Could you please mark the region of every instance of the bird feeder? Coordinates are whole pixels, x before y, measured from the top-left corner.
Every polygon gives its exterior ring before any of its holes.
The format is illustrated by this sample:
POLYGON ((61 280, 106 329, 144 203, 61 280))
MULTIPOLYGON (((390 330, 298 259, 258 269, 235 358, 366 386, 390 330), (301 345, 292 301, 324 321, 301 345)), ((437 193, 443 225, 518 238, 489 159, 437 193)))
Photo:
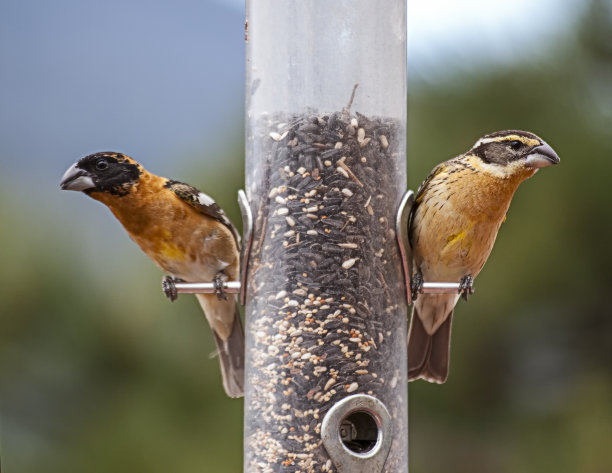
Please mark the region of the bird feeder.
POLYGON ((326 1, 247 0, 246 193, 254 222, 244 283, 246 296, 246 363, 244 472, 407 472, 406 293, 395 225, 397 208, 405 191, 406 75, 406 3, 402 0, 346 0, 326 1))

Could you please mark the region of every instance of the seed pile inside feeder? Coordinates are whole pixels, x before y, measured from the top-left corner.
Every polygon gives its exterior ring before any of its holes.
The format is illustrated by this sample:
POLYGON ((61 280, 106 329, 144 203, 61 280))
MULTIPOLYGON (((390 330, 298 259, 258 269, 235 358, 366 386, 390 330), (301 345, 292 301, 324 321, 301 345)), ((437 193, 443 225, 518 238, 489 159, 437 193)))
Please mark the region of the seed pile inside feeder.
MULTIPOLYGON (((290 117, 278 115, 264 121, 254 138, 253 150, 264 162, 256 170, 249 192, 256 218, 249 277, 250 300, 247 304, 247 329, 251 335, 249 346, 251 364, 248 368, 246 409, 256 413, 257 422, 247 423, 245 434, 248 444, 246 464, 248 472, 301 471, 305 472, 336 471, 320 440, 321 421, 333 403, 351 394, 364 393, 373 395, 384 402, 393 417, 405 415, 405 353, 398 353, 398 346, 405 346, 406 329, 404 288, 394 231, 395 212, 403 187, 402 133, 396 120, 337 112, 326 116, 313 113, 290 117)), ((393 471, 393 464, 405 464, 405 445, 393 445, 385 471, 393 471)), ((397 422, 398 429, 406 429, 402 422, 397 422)))

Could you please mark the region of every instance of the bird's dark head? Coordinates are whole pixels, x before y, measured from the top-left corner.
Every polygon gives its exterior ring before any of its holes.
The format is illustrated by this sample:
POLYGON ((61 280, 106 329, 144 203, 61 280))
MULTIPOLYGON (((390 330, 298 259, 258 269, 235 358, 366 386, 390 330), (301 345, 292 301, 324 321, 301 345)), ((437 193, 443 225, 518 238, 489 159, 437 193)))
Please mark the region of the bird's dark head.
POLYGON ((120 153, 110 152, 101 152, 86 156, 71 166, 65 173, 60 184, 61 189, 66 190, 82 191, 89 195, 96 192, 106 193, 118 196, 126 195, 131 187, 138 182, 140 176, 144 170, 138 163, 129 157, 120 153))
POLYGON ((481 160, 484 164, 515 169, 536 169, 559 163, 560 159, 554 150, 543 140, 534 134, 529 132, 516 130, 507 130, 489 134, 479 139, 467 154, 475 156, 481 160))

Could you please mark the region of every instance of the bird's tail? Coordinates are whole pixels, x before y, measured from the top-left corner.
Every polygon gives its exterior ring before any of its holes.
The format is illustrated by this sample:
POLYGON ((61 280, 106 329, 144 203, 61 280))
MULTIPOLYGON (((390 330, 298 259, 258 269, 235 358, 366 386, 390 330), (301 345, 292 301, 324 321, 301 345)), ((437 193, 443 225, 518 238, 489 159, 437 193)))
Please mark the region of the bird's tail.
POLYGON ((416 302, 413 308, 408 336, 408 382, 421 378, 427 381, 440 384, 445 382, 448 376, 449 369, 450 339, 453 308, 438 329, 431 335, 426 331, 418 313, 416 302))
POLYGON ((216 295, 204 295, 198 294, 197 297, 211 326, 220 362, 223 386, 227 395, 233 398, 243 397, 244 393, 245 359, 245 344, 244 331, 237 303, 232 299, 225 301, 219 301, 216 295), (233 310, 233 319, 227 316, 227 310, 233 310), (231 325, 227 323, 231 320, 231 325))

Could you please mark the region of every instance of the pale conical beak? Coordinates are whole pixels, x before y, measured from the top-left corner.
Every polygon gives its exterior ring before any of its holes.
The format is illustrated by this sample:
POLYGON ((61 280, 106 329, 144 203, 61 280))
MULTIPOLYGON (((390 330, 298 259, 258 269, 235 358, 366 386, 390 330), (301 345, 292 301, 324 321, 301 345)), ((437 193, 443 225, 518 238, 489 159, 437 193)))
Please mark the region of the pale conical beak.
POLYGON ((65 173, 60 184, 60 188, 63 190, 84 191, 95 187, 95 183, 89 174, 84 170, 77 168, 77 164, 73 164, 65 173))
POLYGON ((540 168, 559 163, 560 159, 554 150, 547 143, 543 143, 543 144, 534 148, 532 152, 528 155, 526 161, 525 166, 533 168, 540 168))

